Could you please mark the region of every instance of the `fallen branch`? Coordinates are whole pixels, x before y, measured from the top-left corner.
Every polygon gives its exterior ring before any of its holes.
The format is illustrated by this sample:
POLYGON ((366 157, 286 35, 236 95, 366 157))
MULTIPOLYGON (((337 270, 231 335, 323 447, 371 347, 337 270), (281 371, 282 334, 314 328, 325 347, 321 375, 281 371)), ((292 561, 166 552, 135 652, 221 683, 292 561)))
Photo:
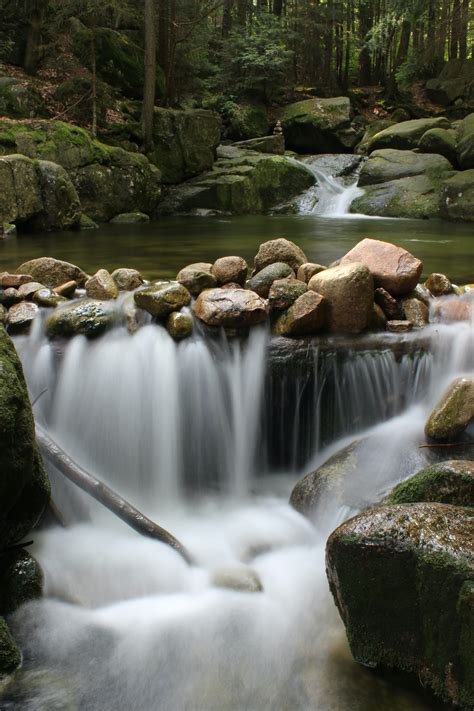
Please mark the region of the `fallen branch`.
POLYGON ((132 528, 142 535, 162 542, 176 550, 189 565, 193 564, 191 556, 182 544, 170 533, 149 519, 105 484, 74 462, 51 438, 41 426, 36 425, 37 442, 44 457, 72 482, 99 502, 132 528))
POLYGON ((474 442, 457 442, 455 443, 436 443, 424 444, 418 445, 418 448, 448 448, 459 447, 474 446, 474 442))

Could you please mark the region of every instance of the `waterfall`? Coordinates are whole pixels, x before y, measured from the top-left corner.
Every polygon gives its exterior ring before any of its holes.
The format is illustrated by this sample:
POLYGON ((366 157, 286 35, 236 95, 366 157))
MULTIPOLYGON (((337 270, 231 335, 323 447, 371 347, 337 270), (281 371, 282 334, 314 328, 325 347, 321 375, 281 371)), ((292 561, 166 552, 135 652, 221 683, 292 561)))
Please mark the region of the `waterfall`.
POLYGON ((45 573, 45 598, 21 607, 9 621, 24 654, 24 664, 2 699, 8 708, 35 711, 42 708, 82 708, 92 711, 167 711, 172 708, 193 711, 277 711, 336 708, 340 711, 366 711, 376 698, 379 711, 433 711, 433 703, 357 667, 351 660, 343 628, 328 589, 324 571, 324 544, 329 531, 359 507, 375 502, 393 484, 418 470, 426 451, 418 448, 427 414, 449 380, 474 368, 471 324, 434 325, 416 334, 341 339, 330 337, 299 342, 271 338, 265 327, 253 330, 248 339, 206 338, 198 332, 189 340, 176 345, 161 326, 147 325, 131 337, 121 326, 93 342, 80 337, 58 344, 46 341, 40 321, 29 336, 16 338, 33 398, 48 387, 35 406, 35 413, 73 457, 126 493, 181 539, 199 564, 192 568, 163 544, 140 537, 107 514, 84 523, 35 533, 34 553, 45 573), (307 472, 356 436, 363 438, 363 450, 343 507, 329 500, 313 525, 285 504, 279 489, 286 498, 300 468, 307 472), (264 593, 248 593, 215 587, 213 577, 222 568, 240 571, 249 565, 260 578, 264 593), (267 488, 255 493, 264 472, 267 488), (209 496, 214 488, 226 495, 209 496))
POLYGON ((316 179, 316 184, 302 195, 298 200, 296 204, 299 212, 303 214, 313 214, 326 217, 338 217, 350 215, 350 206, 355 199, 364 193, 357 185, 362 159, 361 157, 343 154, 313 155, 303 160, 304 164, 312 171, 316 179))

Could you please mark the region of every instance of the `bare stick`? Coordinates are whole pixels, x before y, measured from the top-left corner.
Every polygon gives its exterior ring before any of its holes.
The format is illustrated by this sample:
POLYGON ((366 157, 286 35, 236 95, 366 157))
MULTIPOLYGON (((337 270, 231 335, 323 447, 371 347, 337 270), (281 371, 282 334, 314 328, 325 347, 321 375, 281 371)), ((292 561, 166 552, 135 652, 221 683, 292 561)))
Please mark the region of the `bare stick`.
POLYGON ((88 472, 83 469, 68 456, 51 438, 42 427, 37 424, 36 429, 37 441, 43 456, 55 466, 64 476, 107 508, 140 534, 162 542, 176 550, 188 564, 193 565, 191 556, 182 544, 170 533, 149 519, 105 484, 88 472))
POLYGON ((474 446, 474 442, 457 442, 455 443, 440 443, 424 444, 418 445, 418 448, 450 448, 457 447, 474 446))

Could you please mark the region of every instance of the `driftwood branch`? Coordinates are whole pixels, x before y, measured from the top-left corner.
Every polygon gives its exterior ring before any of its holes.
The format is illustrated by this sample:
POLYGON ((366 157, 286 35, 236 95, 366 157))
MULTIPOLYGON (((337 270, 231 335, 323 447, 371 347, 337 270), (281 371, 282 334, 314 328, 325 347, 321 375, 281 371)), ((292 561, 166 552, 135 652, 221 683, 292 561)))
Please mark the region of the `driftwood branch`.
POLYGON ((189 565, 193 564, 191 556, 182 544, 170 533, 149 519, 109 487, 94 476, 82 468, 67 455, 51 438, 42 427, 37 424, 36 429, 37 442, 44 457, 72 482, 99 502, 132 528, 142 535, 162 542, 176 550, 189 565))
POLYGON ((474 442, 457 442, 455 443, 438 443, 422 444, 418 445, 418 448, 452 448, 459 447, 474 446, 474 442))

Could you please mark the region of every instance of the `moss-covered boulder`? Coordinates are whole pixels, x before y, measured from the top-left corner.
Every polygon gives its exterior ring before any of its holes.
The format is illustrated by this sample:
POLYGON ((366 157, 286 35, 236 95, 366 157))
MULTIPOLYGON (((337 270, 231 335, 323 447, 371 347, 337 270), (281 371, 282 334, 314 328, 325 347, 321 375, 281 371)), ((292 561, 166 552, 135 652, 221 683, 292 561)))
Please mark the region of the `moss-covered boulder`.
POLYGON ((277 134, 237 142, 233 144, 236 148, 247 149, 262 153, 267 153, 279 155, 284 155, 285 151, 285 143, 283 135, 277 134))
POLYGON ((368 152, 372 138, 378 133, 396 124, 397 121, 390 119, 379 119, 365 126, 365 131, 360 141, 355 148, 355 153, 361 155, 366 155, 368 152))
POLYGON ((429 99, 444 106, 448 106, 459 99, 468 99, 472 98, 472 90, 474 82, 474 61, 471 59, 452 59, 445 63, 438 77, 434 78, 428 80, 425 86, 426 93, 429 99))
POLYGON ((290 266, 286 263, 277 261, 264 267, 248 280, 247 284, 248 288, 252 290, 260 296, 267 299, 271 287, 274 282, 289 277, 294 277, 294 272, 290 266))
POLYGON ((463 170, 474 168, 474 113, 470 114, 460 122, 458 133, 457 155, 459 167, 463 170))
POLYGON ((474 461, 460 460, 449 460, 423 468, 414 475, 394 488, 383 503, 390 504, 398 504, 422 502, 435 502, 463 506, 474 506, 474 461))
POLYGON ((20 265, 16 272, 20 279, 22 275, 29 275, 35 280, 47 287, 54 288, 58 287, 67 283, 73 281, 78 285, 83 286, 87 280, 87 276, 84 271, 75 265, 68 262, 50 257, 42 257, 30 260, 20 265))
POLYGON ((0 324, 0 545, 4 547, 17 542, 33 528, 42 514, 49 500, 49 483, 36 446, 35 439, 34 421, 21 365, 12 342, 6 333, 4 326, 0 324))
POLYGON ((160 205, 160 211, 166 214, 180 212, 191 212, 204 209, 221 213, 246 214, 256 214, 265 212, 277 205, 287 201, 313 185, 316 180, 312 172, 303 164, 282 156, 262 154, 251 151, 238 149, 233 146, 219 147, 219 159, 214 165, 212 170, 174 189, 160 205))
POLYGON ((357 661, 365 665, 394 668, 411 673, 443 699, 468 710, 474 706, 474 657, 472 653, 474 586, 474 514, 472 509, 437 503, 416 503, 373 508, 351 519, 335 530, 327 541, 326 554, 327 574, 331 590, 345 626, 352 654, 357 661))
POLYGON ((297 102, 286 107, 281 115, 281 119, 287 148, 302 153, 350 152, 357 142, 358 137, 357 133, 351 126, 351 105, 348 97, 336 97, 325 99, 315 98, 297 102))
POLYGON ((363 164, 360 174, 358 184, 362 187, 419 175, 432 175, 436 177, 452 170, 452 165, 447 159, 438 154, 418 153, 408 150, 382 149, 372 152, 368 160, 363 164))
POLYGON ((177 282, 163 282, 152 284, 134 293, 134 299, 137 306, 146 311, 156 318, 167 318, 172 312, 179 311, 182 307, 190 304, 191 300, 191 294, 183 285, 177 282))
POLYGON ((270 127, 266 111, 262 106, 251 104, 238 104, 234 102, 228 101, 218 108, 224 124, 223 137, 229 140, 238 141, 258 138, 268 135, 270 127))
POLYGON ((456 131, 449 129, 434 128, 427 131, 420 140, 418 146, 418 150, 424 153, 433 154, 438 154, 443 156, 450 162, 452 166, 457 167, 457 140, 456 131))
POLYGON ((440 196, 440 213, 443 218, 453 220, 459 220, 471 222, 474 221, 474 168, 456 173, 442 181, 440 196))
POLYGON ((463 433, 474 418, 474 377, 460 377, 453 381, 434 408, 425 426, 425 434, 436 441, 455 440, 463 433))
POLYGON ((92 338, 99 336, 112 326, 116 319, 115 312, 108 302, 104 302, 86 298, 58 307, 48 318, 46 322, 46 330, 48 337, 70 337, 79 334, 92 338))
POLYGON ((214 112, 203 110, 192 110, 182 111, 170 109, 155 108, 153 141, 155 150, 147 156, 160 169, 164 183, 175 184, 209 170, 212 166, 216 158, 216 149, 220 142, 221 130, 221 124, 220 117, 214 112))
POLYGON ((37 561, 25 550, 14 549, 2 555, 0 559, 0 614, 5 615, 10 614, 23 604, 42 596, 43 590, 43 573, 37 561))
POLYGON ((11 674, 16 669, 21 665, 21 654, 16 644, 4 619, 0 616, 0 676, 11 674))
POLYGON ((437 128, 450 129, 450 122, 442 116, 437 118, 429 118, 415 119, 401 122, 388 127, 375 134, 366 145, 366 152, 370 153, 375 150, 385 148, 389 148, 401 150, 409 150, 417 147, 420 140, 427 131, 433 128, 437 128))
POLYGON ((0 77, 0 115, 21 119, 47 116, 47 110, 42 95, 33 84, 15 77, 0 77))
MULTIPOLYGON (((418 175, 366 186, 364 190, 364 194, 352 201, 350 212, 382 217, 423 218, 435 218, 440 216, 440 195, 444 176, 422 175, 418 175)), ((449 172, 443 175, 447 177, 449 172)))
POLYGON ((26 121, 18 122, 0 119, 0 156, 17 153, 32 159, 49 161, 63 167, 68 174, 77 192, 83 211, 97 221, 108 221, 119 213, 138 211, 148 214, 153 214, 161 194, 161 176, 159 170, 140 154, 127 152, 121 148, 108 146, 92 138, 87 130, 58 121, 26 121))

